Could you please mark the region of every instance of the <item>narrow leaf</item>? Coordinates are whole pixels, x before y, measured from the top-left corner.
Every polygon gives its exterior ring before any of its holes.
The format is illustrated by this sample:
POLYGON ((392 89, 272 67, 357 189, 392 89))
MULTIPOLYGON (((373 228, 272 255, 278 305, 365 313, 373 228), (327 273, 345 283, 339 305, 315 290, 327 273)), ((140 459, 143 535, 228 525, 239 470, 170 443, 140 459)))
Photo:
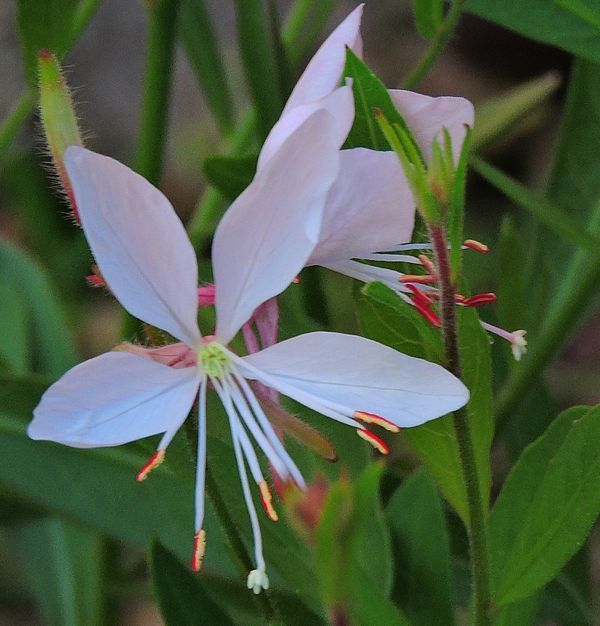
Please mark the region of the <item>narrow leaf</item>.
POLYGON ((424 38, 429 39, 433 37, 436 33, 443 21, 444 13, 444 4, 443 0, 413 0, 413 12, 417 29, 424 38))

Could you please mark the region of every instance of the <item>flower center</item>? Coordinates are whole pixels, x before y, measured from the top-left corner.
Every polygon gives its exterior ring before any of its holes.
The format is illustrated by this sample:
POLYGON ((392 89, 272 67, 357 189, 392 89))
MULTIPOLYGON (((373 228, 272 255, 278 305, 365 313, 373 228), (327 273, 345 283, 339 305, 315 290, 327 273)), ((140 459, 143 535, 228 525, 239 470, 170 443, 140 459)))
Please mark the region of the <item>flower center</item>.
POLYGON ((217 342, 213 341, 202 346, 198 352, 198 361, 206 375, 213 378, 220 378, 225 374, 229 372, 233 369, 231 360, 227 352, 223 346, 217 342))

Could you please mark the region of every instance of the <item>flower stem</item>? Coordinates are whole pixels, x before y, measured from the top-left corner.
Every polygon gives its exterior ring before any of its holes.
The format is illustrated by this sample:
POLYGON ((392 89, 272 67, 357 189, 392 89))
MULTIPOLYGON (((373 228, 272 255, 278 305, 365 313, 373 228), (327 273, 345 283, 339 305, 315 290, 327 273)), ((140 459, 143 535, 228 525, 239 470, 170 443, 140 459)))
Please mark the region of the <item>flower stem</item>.
POLYGON ((32 91, 28 91, 22 95, 0 126, 0 158, 10 145, 16 136, 19 130, 32 113, 36 98, 32 91))
POLYGON ((445 18, 439 27, 429 47, 415 68, 404 82, 403 88, 408 89, 413 89, 418 85, 428 72, 432 66, 437 60, 448 41, 461 16, 465 0, 454 0, 445 18))
MULTIPOLYGON (((160 181, 167 134, 168 113, 175 42, 177 9, 179 4, 178 0, 147 0, 149 20, 148 44, 144 82, 141 121, 135 166, 136 171, 157 187, 160 181)), ((125 339, 132 339, 141 329, 140 321, 124 311, 122 317, 121 336, 125 339)))
MULTIPOLYGON (((486 509, 482 495, 477 470, 477 465, 472 435, 466 411, 463 407, 452 414, 466 491, 469 517, 468 524, 473 591, 475 600, 474 605, 474 626, 487 626, 491 623, 488 612, 491 605, 489 565, 487 544, 486 509)), ((441 296, 440 304, 443 340, 447 366, 450 372, 460 379, 462 375, 457 330, 455 298, 455 287, 452 280, 451 267, 444 227, 436 225, 429 228, 430 235, 435 255, 441 296)))

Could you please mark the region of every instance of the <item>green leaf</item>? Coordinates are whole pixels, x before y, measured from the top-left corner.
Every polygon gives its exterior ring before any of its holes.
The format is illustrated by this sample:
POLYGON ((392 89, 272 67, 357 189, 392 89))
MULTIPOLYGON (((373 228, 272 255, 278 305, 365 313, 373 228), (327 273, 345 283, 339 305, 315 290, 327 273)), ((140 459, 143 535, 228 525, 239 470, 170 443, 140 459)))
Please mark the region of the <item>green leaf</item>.
POLYGON ((226 626, 235 624, 230 618, 210 596, 205 590, 201 575, 194 575, 188 568, 184 567, 178 559, 158 542, 154 541, 151 548, 150 557, 150 564, 154 593, 166 626, 190 626, 210 623, 226 626))
POLYGON ((530 0, 526 2, 507 2, 503 0, 467 0, 466 5, 467 10, 483 18, 494 22, 532 39, 555 46, 592 61, 600 61, 600 2, 596 0, 530 0))
POLYGON ((45 0, 41 3, 35 0, 17 0, 17 21, 24 54, 27 77, 31 87, 36 85, 36 58, 39 50, 44 48, 51 49, 60 60, 72 45, 98 3, 87 0, 45 0))
POLYGON ((21 295, 8 283, 0 282, 0 301, 2 305, 0 312, 0 336, 2 340, 0 344, 0 368, 4 368, 18 375, 23 375, 28 371, 31 352, 30 336, 29 329, 31 321, 21 295))
POLYGON ((42 269, 26 254, 5 241, 0 240, 0 283, 18 295, 31 322, 31 343, 35 347, 31 352, 27 369, 56 375, 60 375, 75 362, 75 354, 68 326, 62 310, 55 299, 53 289, 42 269))
MULTIPOLYGON (((371 283, 363 288, 364 299, 359 299, 358 314, 362 329, 365 335, 410 355, 440 363, 443 355, 439 331, 428 325, 414 309, 386 287, 377 283, 371 283)), ((466 412, 471 425, 482 493, 486 499, 490 485, 489 451, 493 432, 491 405, 491 359, 488 337, 479 324, 477 313, 472 309, 459 309, 459 334, 461 355, 464 371, 464 381, 470 391, 471 397, 466 412)), ((403 434, 436 479, 442 492, 463 519, 467 519, 466 494, 452 417, 448 415, 429 422, 419 427, 404 429, 403 434)))
POLYGON ((535 626, 535 620, 541 601, 541 594, 537 594, 526 599, 509 605, 503 608, 494 622, 494 626, 514 626, 517 624, 520 626, 535 626))
POLYGON ((443 21, 444 15, 444 4, 443 0, 413 0, 413 12, 417 29, 423 38, 430 39, 435 35, 443 21))
POLYGON ((355 103, 355 116, 353 125, 345 144, 346 148, 364 147, 376 150, 389 150, 390 147, 379 126, 374 115, 374 110, 378 109, 392 126, 398 124, 407 134, 418 154, 421 154, 404 120, 394 105, 385 86, 363 61, 356 56, 351 50, 347 48, 346 64, 344 72, 344 77, 352 78, 352 87, 355 103))
POLYGON ((594 408, 574 407, 562 413, 539 439, 525 449, 506 481, 490 518, 490 542, 497 604, 501 606, 527 598, 555 576, 567 561, 582 545, 600 511, 600 493, 596 487, 600 478, 600 406, 594 408))
POLYGON ((242 193, 252 180, 255 174, 258 157, 251 154, 251 156, 234 157, 216 156, 205 159, 203 166, 204 172, 209 182, 217 188, 228 200, 233 201, 236 197, 242 193))
POLYGON ((232 95, 227 79, 227 73, 211 19, 203 0, 182 0, 179 10, 179 31, 186 53, 208 105, 219 126, 224 134, 228 134, 233 130, 234 122, 234 108, 232 95))
POLYGON ((267 18, 264 12, 261 0, 235 0, 239 44, 247 82, 256 109, 259 134, 261 140, 265 138, 277 120, 283 107, 283 99, 280 89, 279 76, 274 47, 270 36, 267 18))
POLYGON ((104 546, 101 536, 96 532, 66 522, 57 518, 38 520, 24 524, 14 531, 24 566, 45 622, 50 626, 84 626, 104 623, 104 546))
POLYGON ((395 550, 396 578, 394 588, 394 598, 416 626, 429 626, 433 624, 442 624, 450 626, 454 623, 453 610, 451 602, 452 594, 449 539, 443 507, 434 480, 427 472, 420 470, 405 480, 392 496, 386 508, 386 517, 391 530, 395 550))
POLYGON ((561 82, 560 77, 554 72, 549 72, 541 76, 521 84, 500 96, 484 103, 477 107, 473 135, 473 148, 478 149, 485 148, 494 140, 502 137, 517 124, 549 100, 550 96, 556 92, 561 82))

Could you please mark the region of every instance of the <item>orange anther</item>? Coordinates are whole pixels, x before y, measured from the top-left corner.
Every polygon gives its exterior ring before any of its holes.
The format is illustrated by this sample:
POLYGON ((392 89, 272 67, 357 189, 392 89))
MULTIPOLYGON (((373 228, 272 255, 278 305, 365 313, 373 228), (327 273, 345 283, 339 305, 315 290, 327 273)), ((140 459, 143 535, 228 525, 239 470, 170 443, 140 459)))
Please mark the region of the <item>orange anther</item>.
POLYGON ((378 425, 378 426, 382 427, 390 432, 397 433, 401 430, 397 425, 390 421, 378 415, 366 412, 360 411, 355 411, 353 415, 354 418, 365 423, 378 425))
POLYGON ((272 521, 278 521, 278 517, 277 513, 274 508, 272 502, 272 495, 270 491, 269 487, 265 480, 258 484, 260 492, 263 507, 267 514, 272 521))
POLYGON ((431 324, 436 327, 441 327, 441 321, 438 315, 426 305, 421 302, 416 298, 413 302, 417 311, 431 324))
POLYGON ((436 278, 434 276, 426 274, 422 275, 406 274, 402 274, 398 279, 400 283, 408 283, 427 284, 431 284, 436 282, 436 278))
POLYGON ((484 254, 489 252, 489 247, 486 245, 476 240, 470 239, 464 240, 464 246, 471 249, 484 254))
POLYGON ((428 273, 435 276, 437 274, 435 266, 433 262, 425 255, 419 255, 419 259, 424 267, 428 273))
POLYGON ((193 550, 191 566, 193 571, 197 573, 201 570, 205 552, 206 544, 206 534, 204 529, 200 529, 194 536, 193 550))
POLYGON ((164 460, 165 456, 165 450, 158 450, 142 468, 136 476, 136 480, 140 482, 144 481, 148 476, 152 470, 159 466, 164 460))
POLYGON ((433 304, 434 302, 427 293, 421 290, 413 284, 409 283, 407 287, 414 295, 415 299, 418 299, 422 303, 427 306, 433 304))
POLYGON ((371 445, 382 454, 387 455, 389 452, 389 448, 385 442, 380 438, 370 431, 366 429, 357 429, 357 434, 371 445))

